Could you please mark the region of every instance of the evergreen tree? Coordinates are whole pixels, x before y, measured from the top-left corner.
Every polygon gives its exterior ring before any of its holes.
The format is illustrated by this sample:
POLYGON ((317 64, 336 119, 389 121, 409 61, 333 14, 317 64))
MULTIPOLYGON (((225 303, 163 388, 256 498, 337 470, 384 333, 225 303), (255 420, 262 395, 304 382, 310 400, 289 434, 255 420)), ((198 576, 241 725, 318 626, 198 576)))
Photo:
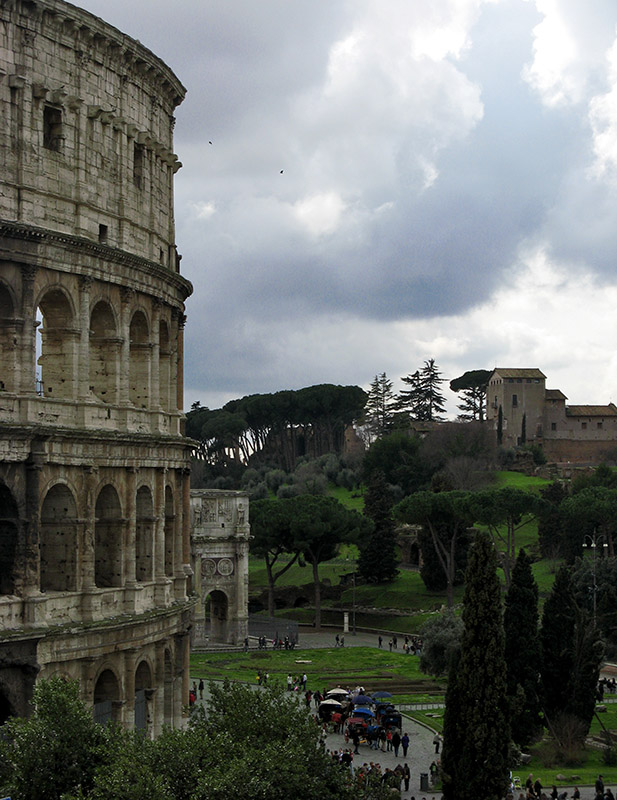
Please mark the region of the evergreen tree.
POLYGON ((397 567, 395 526, 392 516, 392 494, 386 482, 383 472, 378 471, 371 474, 371 480, 366 490, 364 498, 364 515, 373 521, 373 530, 365 545, 361 548, 358 563, 358 570, 361 576, 369 583, 383 583, 393 581, 398 572, 397 567))
POLYGON ((521 445, 525 445, 527 440, 526 423, 526 413, 524 413, 522 418, 521 433, 520 441, 521 445))
POLYGON ((558 572, 551 591, 544 604, 541 631, 541 647, 542 651, 541 670, 544 706, 545 713, 550 721, 567 707, 569 699, 569 683, 573 668, 575 620, 575 609, 569 568, 562 566, 558 572))
POLYGON ((563 555, 564 520, 559 506, 568 496, 568 491, 564 482, 560 481, 555 481, 540 490, 540 496, 545 502, 544 509, 538 514, 538 540, 541 553, 544 558, 556 558, 563 555))
POLYGON ((364 413, 365 421, 369 431, 371 441, 380 438, 391 431, 393 427, 397 405, 397 399, 393 391, 392 383, 384 372, 375 376, 370 387, 364 413))
POLYGON ((444 746, 442 760, 444 775, 444 797, 448 800, 498 800, 504 796, 508 777, 508 748, 510 737, 506 691, 505 647, 500 585, 497 576, 497 564, 494 547, 488 535, 480 532, 476 536, 469 558, 462 616, 464 627, 459 664, 451 668, 444 720, 444 746))
POLYGON ((557 718, 562 722, 568 717, 577 723, 569 726, 583 742, 588 732, 595 711, 596 689, 604 648, 600 632, 589 611, 576 605, 571 569, 564 566, 559 570, 551 592, 545 603, 542 620, 541 640, 542 648, 542 676, 545 712, 554 735, 559 736, 558 727, 553 724, 557 718))
POLYGON ((482 422, 485 417, 485 410, 488 381, 492 373, 488 370, 472 370, 466 372, 458 378, 454 379, 450 382, 450 389, 460 394, 462 401, 458 406, 460 412, 458 418, 462 421, 469 421, 476 420, 482 422))
POLYGON ((503 442, 503 409, 500 403, 498 411, 497 432, 497 442, 498 446, 501 446, 503 442))
POLYGON ((425 361, 421 370, 400 379, 411 388, 404 390, 398 395, 398 408, 409 412, 412 418, 421 421, 439 421, 445 412, 445 399, 439 388, 444 380, 433 358, 425 361))
POLYGON ((530 560, 524 550, 520 551, 512 572, 511 583, 505 601, 504 623, 507 671, 507 689, 510 700, 510 718, 513 741, 521 746, 527 745, 536 739, 542 728, 539 693, 540 685, 539 665, 540 661, 540 645, 538 627, 538 588, 532 573, 530 560))

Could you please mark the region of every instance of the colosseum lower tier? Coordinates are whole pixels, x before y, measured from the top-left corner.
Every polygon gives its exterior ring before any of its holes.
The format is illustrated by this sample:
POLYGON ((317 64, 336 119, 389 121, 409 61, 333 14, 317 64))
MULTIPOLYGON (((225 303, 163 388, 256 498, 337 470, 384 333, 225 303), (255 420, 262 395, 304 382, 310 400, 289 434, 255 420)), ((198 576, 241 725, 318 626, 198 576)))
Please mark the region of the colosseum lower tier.
POLYGON ((180 164, 173 150, 174 108, 184 99, 184 89, 170 69, 146 48, 90 14, 60 0, 15 0, 0 3, 0 104, 4 123, 0 128, 0 722, 13 714, 26 715, 36 681, 57 674, 79 679, 82 695, 101 722, 112 719, 155 735, 166 724, 179 727, 188 694, 188 654, 193 604, 187 593, 190 582, 189 444, 182 434, 182 343, 185 303, 192 285, 179 274, 173 215, 173 177, 180 164))

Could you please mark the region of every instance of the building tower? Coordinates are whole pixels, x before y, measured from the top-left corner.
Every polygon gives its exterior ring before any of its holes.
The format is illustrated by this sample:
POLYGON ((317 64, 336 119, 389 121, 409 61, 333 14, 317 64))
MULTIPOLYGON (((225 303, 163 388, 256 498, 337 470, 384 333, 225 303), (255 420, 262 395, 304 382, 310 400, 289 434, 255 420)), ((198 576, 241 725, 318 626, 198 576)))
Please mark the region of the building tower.
POLYGON ((178 727, 188 695, 188 655, 192 604, 186 593, 190 571, 188 445, 182 434, 182 327, 190 283, 180 275, 174 235, 173 175, 181 165, 172 150, 173 112, 186 92, 170 69, 147 49, 98 18, 61 0, 15 0, 0 4, 0 100, 3 123, 0 134, 0 722, 11 714, 26 714, 36 680, 58 674, 79 679, 83 697, 101 721, 111 718, 155 735, 165 723, 178 727))

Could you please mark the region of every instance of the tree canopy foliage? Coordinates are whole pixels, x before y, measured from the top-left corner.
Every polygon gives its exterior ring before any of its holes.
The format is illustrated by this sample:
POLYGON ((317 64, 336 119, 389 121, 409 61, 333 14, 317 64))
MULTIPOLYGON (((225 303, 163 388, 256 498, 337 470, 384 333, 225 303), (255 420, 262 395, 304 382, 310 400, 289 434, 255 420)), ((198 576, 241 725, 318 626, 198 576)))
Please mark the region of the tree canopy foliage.
POLYGON ((277 686, 258 691, 240 684, 211 685, 207 714, 201 706, 194 709, 186 729, 166 730, 154 741, 137 732, 94 723, 91 710, 80 701, 77 682, 56 678, 37 685, 34 712, 29 719, 11 719, 4 725, 0 742, 0 791, 20 800, 207 800, 233 797, 248 800, 287 800, 294 797, 298 800, 383 800, 392 795, 387 787, 356 779, 349 770, 340 767, 325 753, 320 730, 304 707, 277 686))
POLYGON ((441 385, 445 380, 436 364, 434 359, 430 358, 424 362, 423 367, 411 374, 401 378, 402 382, 410 388, 401 390, 398 396, 398 406, 399 410, 408 412, 412 419, 420 421, 436 421, 442 419, 445 412, 445 399, 441 391, 441 385))
POLYGON ((450 381, 450 389, 461 394, 462 401, 459 405, 459 419, 466 421, 473 420, 484 421, 485 415, 487 387, 492 371, 486 370, 471 370, 450 381))
POLYGON ((398 573, 397 566, 395 525, 392 515, 393 502, 390 487, 386 484, 385 477, 382 472, 374 472, 365 492, 364 515, 372 522, 370 534, 361 542, 358 563, 358 570, 361 576, 369 583, 385 583, 393 581, 398 573))
POLYGON ((341 452, 346 427, 361 416, 367 399, 367 393, 359 387, 323 384, 296 390, 286 390, 268 394, 257 394, 230 401, 220 409, 214 410, 195 405, 187 415, 186 428, 187 435, 199 442, 199 456, 213 464, 227 464, 231 461, 244 463, 269 463, 286 470, 293 469, 298 457, 305 455, 316 456, 331 452, 341 452))

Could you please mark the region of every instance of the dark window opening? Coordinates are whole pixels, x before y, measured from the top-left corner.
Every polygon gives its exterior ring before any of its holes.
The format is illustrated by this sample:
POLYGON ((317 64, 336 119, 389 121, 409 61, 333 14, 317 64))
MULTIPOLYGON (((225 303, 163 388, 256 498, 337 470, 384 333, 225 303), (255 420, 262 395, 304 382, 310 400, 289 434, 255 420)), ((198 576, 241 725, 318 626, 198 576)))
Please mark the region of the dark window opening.
POLYGON ((517 394, 513 394, 512 397, 512 405, 513 407, 517 407, 518 405, 518 398, 517 394))
POLYGON ((99 234, 98 238, 100 243, 106 243, 108 239, 108 226, 103 224, 99 224, 99 234))
POLYGON ((138 188, 143 188, 144 180, 145 149, 144 145, 136 143, 134 145, 133 176, 134 185, 138 188))
POLYGON ((597 427, 598 429, 602 429, 603 425, 603 422, 601 421, 599 422, 597 422, 597 427))
POLYGON ((582 428, 583 430, 587 429, 587 424, 586 422, 582 422, 582 428))
POLYGON ((44 106, 43 137, 43 143, 45 148, 57 152, 61 151, 64 139, 63 133, 62 114, 62 110, 51 106, 44 106))
POLYGON ((552 424, 551 422, 551 429, 552 431, 556 431, 557 427, 557 425, 554 421, 552 424))

